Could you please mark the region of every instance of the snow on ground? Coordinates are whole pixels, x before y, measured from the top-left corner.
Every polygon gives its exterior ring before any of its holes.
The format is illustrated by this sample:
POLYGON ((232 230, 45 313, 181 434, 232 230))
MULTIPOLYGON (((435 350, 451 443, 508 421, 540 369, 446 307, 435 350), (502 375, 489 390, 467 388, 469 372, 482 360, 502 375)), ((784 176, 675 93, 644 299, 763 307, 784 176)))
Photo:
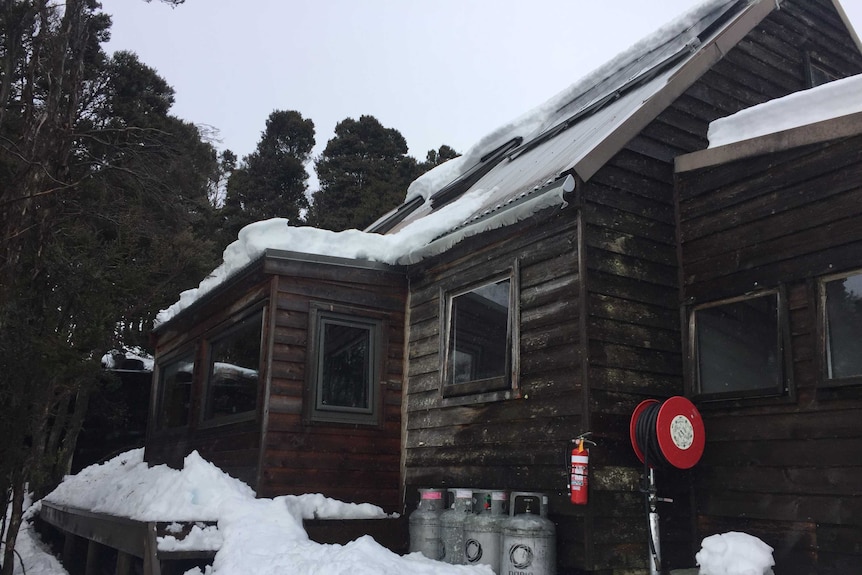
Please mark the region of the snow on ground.
POLYGON ((700 575, 772 575, 772 568, 775 564, 772 555, 773 549, 758 538, 741 532, 728 532, 707 537, 702 542, 701 550, 696 555, 696 561, 700 568, 700 575))
MULTIPOLYGON (((182 542, 170 535, 159 539, 159 548, 166 550, 200 548, 217 550, 213 565, 206 574, 217 575, 249 574, 272 575, 289 572, 293 575, 466 575, 493 575, 488 566, 455 566, 428 559, 418 553, 400 556, 379 545, 368 535, 344 545, 325 545, 311 541, 302 526, 302 518, 383 518, 387 515, 376 505, 344 503, 316 494, 258 499, 249 486, 229 476, 194 452, 185 459, 183 469, 175 470, 163 465, 149 466, 143 461, 143 448, 122 454, 103 464, 88 467, 76 475, 67 477, 44 501, 144 521, 216 521, 217 527, 197 524, 188 539, 182 542)), ((18 548, 24 558, 28 574, 59 575, 66 573, 56 562, 33 549, 37 544, 28 527, 24 528, 18 548), (52 565, 38 572, 37 561, 52 565)), ((189 575, 201 575, 200 570, 194 568, 189 575)))
POLYGON ((713 121, 708 130, 709 147, 713 148, 761 136, 844 116, 849 114, 862 112, 862 74, 838 80, 745 109, 730 116, 713 121))

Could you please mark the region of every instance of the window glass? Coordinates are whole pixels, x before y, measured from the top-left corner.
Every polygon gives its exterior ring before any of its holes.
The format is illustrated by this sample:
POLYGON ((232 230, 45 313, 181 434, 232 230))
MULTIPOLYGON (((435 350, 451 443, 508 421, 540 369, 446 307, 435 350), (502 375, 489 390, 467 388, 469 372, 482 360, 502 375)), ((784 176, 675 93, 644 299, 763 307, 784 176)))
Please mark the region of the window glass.
POLYGON ((375 383, 378 379, 381 329, 381 321, 344 314, 331 313, 321 310, 316 313, 316 338, 313 418, 323 421, 376 423, 375 394, 375 383))
POLYGON ((696 309, 694 313, 696 377, 699 393, 705 395, 718 395, 730 397, 752 395, 777 394, 783 389, 783 370, 777 292, 764 295, 696 309))
POLYGON ((161 427, 168 428, 182 427, 188 424, 189 420, 192 380, 194 369, 194 354, 189 354, 160 366, 160 374, 161 406, 160 423, 161 427))
POLYGON ((857 274, 825 282, 825 300, 827 335, 827 360, 828 378, 833 379, 862 376, 862 272, 857 274))
POLYGON ((207 419, 238 414, 253 411, 256 406, 258 388, 262 315, 259 314, 243 322, 224 336, 212 341, 210 353, 210 367, 205 414, 207 419))
POLYGON ((361 325, 329 319, 322 319, 322 336, 320 360, 320 391, 318 408, 323 409, 331 408, 353 410, 368 410, 370 406, 370 386, 372 378, 371 335, 371 326, 361 325))
POLYGON ((509 370, 511 341, 510 324, 511 280, 507 278, 451 297, 450 304, 447 356, 447 383, 451 386, 449 392, 457 392, 458 388, 470 382, 487 381, 483 389, 470 389, 465 391, 481 391, 508 386, 507 375, 509 370))

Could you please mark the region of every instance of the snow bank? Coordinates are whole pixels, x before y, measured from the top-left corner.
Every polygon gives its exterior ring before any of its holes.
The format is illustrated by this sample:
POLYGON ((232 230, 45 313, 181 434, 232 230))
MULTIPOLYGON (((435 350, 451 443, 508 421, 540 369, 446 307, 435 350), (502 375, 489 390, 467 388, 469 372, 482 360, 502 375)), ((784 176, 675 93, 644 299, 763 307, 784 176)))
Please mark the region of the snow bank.
POLYGON ((802 91, 743 110, 730 116, 713 121, 708 130, 709 147, 712 148, 815 123, 862 111, 862 74, 827 83, 817 87, 802 91))
MULTIPOLYGON (((341 502, 316 494, 257 499, 249 486, 229 476, 194 452, 185 459, 183 469, 175 470, 163 465, 148 467, 143 460, 143 449, 137 449, 123 454, 103 464, 88 467, 76 475, 67 477, 44 501, 144 521, 181 521, 216 522, 217 526, 196 523, 186 538, 169 535, 160 538, 158 543, 161 550, 216 549, 213 566, 205 571, 209 575, 277 575, 287 571, 294 575, 459 575, 493 575, 488 567, 453 566, 428 559, 418 553, 402 556, 393 553, 366 536, 345 545, 324 545, 310 541, 302 525, 302 518, 386 518, 382 509, 374 505, 341 502)), ((181 526, 177 523, 168 528, 178 534, 181 526)), ((188 573, 201 575, 201 570, 195 569, 188 573)), ((64 573, 50 570, 44 574, 64 573)), ((28 561, 27 572, 32 574, 31 567, 28 561)))
POLYGON ((185 458, 183 470, 176 470, 163 465, 149 467, 143 460, 143 449, 137 449, 118 456, 103 464, 90 466, 74 476, 69 476, 43 500, 54 504, 82 508, 95 512, 120 516, 142 521, 214 521, 218 519, 220 506, 229 501, 247 501, 256 495, 246 484, 229 476, 194 452, 185 458))
POLYGON ((771 575, 774 564, 771 547, 756 537, 740 532, 730 532, 706 537, 702 542, 701 550, 695 555, 696 562, 700 567, 699 575, 771 575))

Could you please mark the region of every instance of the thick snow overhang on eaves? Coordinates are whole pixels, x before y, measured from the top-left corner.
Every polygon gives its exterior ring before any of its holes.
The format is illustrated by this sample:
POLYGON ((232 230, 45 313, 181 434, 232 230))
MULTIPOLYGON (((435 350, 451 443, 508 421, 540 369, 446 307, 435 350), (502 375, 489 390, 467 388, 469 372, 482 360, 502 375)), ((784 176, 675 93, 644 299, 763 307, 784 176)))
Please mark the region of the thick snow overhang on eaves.
MULTIPOLYGON (((613 61, 527 115, 527 119, 515 120, 508 130, 500 129, 476 146, 496 144, 503 140, 534 130, 524 142, 474 184, 469 190, 491 190, 485 204, 478 207, 477 214, 493 209, 524 190, 544 185, 566 173, 573 173, 586 181, 729 50, 778 6, 775 0, 733 1, 710 0, 638 44, 613 61)), ((426 183, 421 177, 410 188, 421 187, 421 192, 408 193, 408 201, 418 193, 429 194, 430 182, 438 185, 451 183, 444 179, 470 169, 476 160, 460 157, 451 169, 445 164, 428 174, 426 183)), ((427 201, 390 229, 395 232, 433 213, 433 207, 427 201)), ((476 156, 472 149, 466 156, 476 156)))
MULTIPOLYGON (((341 266, 354 269, 367 269, 397 273, 404 272, 403 268, 397 265, 358 257, 342 257, 310 252, 300 252, 272 247, 265 247, 266 241, 257 243, 249 241, 242 243, 244 252, 241 257, 234 254, 229 257, 226 249, 224 263, 218 268, 196 288, 183 292, 179 301, 159 313, 153 333, 161 332, 168 322, 175 320, 180 316, 186 317, 205 305, 206 302, 231 289, 255 274, 273 274, 272 264, 278 261, 304 262, 330 266, 341 266)), ((256 223, 251 226, 276 228, 282 226, 288 229, 297 230, 303 228, 288 228, 286 221, 276 219, 256 223)), ((363 234, 355 230, 349 230, 358 234, 363 234)))
POLYGON ((710 126, 710 148, 681 156, 675 159, 675 170, 679 173, 806 145, 862 134, 862 73, 799 92, 746 109, 727 117, 714 121, 710 126))

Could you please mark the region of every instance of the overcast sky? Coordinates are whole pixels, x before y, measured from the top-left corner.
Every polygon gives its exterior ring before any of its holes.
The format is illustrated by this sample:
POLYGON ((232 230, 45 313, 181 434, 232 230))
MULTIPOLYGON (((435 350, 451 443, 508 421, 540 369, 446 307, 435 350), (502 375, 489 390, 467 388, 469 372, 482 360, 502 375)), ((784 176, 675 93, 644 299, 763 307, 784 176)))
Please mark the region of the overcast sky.
MULTIPOLYGON (((316 128, 315 156, 321 152, 339 120, 373 114, 384 126, 398 129, 406 139, 412 155, 421 161, 428 150, 445 143, 462 152, 485 134, 533 108, 699 2, 695 0, 192 0, 174 9, 157 1, 129 0, 102 0, 104 10, 113 16, 112 39, 107 50, 129 50, 138 54, 142 62, 156 69, 177 91, 173 114, 186 120, 218 129, 221 148, 229 148, 241 157, 253 151, 271 111, 292 109, 313 120, 316 128)), ((862 30, 862 0, 841 1, 856 30, 862 30)))

